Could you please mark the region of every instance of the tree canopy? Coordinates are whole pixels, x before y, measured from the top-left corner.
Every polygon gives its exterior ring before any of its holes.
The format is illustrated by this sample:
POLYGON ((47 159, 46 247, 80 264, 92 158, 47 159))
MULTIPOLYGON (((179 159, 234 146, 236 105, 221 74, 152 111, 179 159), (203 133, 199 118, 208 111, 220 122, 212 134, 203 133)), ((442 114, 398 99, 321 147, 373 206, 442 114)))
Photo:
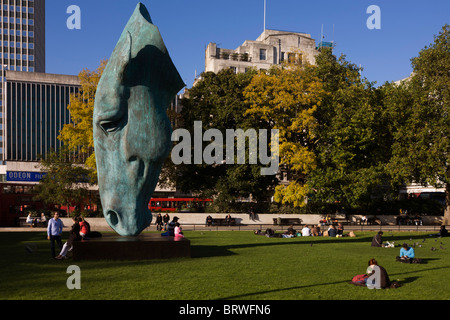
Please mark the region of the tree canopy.
POLYGON ((435 37, 434 42, 420 51, 418 56, 412 59, 413 73, 410 77, 398 85, 387 86, 386 102, 390 111, 393 131, 392 158, 389 164, 389 168, 393 181, 400 183, 416 183, 446 188, 446 208, 445 215, 448 223, 450 216, 450 96, 449 92, 450 76, 450 51, 449 26, 445 25, 439 34, 435 37))
POLYGON ((311 200, 330 204, 334 203, 347 208, 366 208, 370 205, 372 200, 386 197, 390 190, 383 187, 390 184, 384 167, 390 158, 390 144, 391 138, 388 129, 388 121, 383 103, 382 92, 371 83, 361 77, 358 66, 348 62, 343 55, 337 59, 332 53, 330 49, 324 49, 317 57, 315 66, 310 71, 316 74, 323 84, 325 93, 322 103, 314 114, 317 121, 317 142, 314 146, 314 152, 317 158, 317 168, 310 174, 311 200))
MULTIPOLYGON (((246 108, 245 99, 243 95, 244 88, 249 84, 255 73, 236 74, 230 70, 222 70, 216 74, 211 72, 202 73, 202 79, 192 88, 181 102, 183 106, 181 113, 182 122, 180 126, 190 132, 192 140, 194 142, 194 122, 201 123, 201 135, 209 129, 216 129, 225 138, 227 134, 227 129, 239 129, 246 130, 250 128, 257 128, 244 115, 246 108)), ((215 152, 222 152, 222 157, 218 157, 218 161, 213 164, 202 163, 182 163, 176 166, 176 186, 182 190, 191 191, 205 197, 216 196, 215 204, 226 203, 234 203, 238 197, 251 197, 261 200, 274 182, 275 176, 261 176, 260 171, 260 164, 250 164, 248 160, 249 154, 249 149, 245 148, 245 163, 238 164, 235 160, 238 152, 234 152, 234 159, 227 159, 226 145, 226 139, 219 140, 209 139, 205 142, 200 136, 201 150, 208 150, 208 145, 215 141, 218 145, 215 152)), ((194 144, 188 156, 194 160, 194 144)), ((234 151, 237 146, 233 146, 234 151)))
POLYGON ((80 81, 81 87, 78 92, 71 95, 70 103, 67 107, 70 112, 71 123, 65 124, 59 135, 58 139, 64 142, 68 149, 78 153, 85 158, 85 165, 92 170, 91 177, 95 182, 96 178, 96 166, 93 137, 93 114, 96 90, 103 71, 106 65, 107 61, 103 59, 97 69, 92 71, 88 69, 84 69, 79 73, 78 77, 80 81))
POLYGON ((45 174, 36 187, 36 198, 41 200, 45 203, 59 206, 66 205, 68 209, 72 206, 76 206, 80 207, 87 200, 88 194, 88 187, 92 185, 91 180, 89 177, 90 171, 83 166, 81 162, 77 160, 76 155, 63 146, 60 150, 50 152, 45 159, 41 159, 39 166, 40 170, 45 174))
POLYGON ((254 76, 251 82, 244 90, 244 95, 249 106, 244 114, 251 118, 253 123, 258 126, 268 127, 279 130, 279 148, 280 164, 282 171, 287 173, 290 181, 286 185, 282 184, 276 187, 274 198, 276 202, 293 204, 295 206, 304 206, 308 191, 307 177, 316 167, 316 157, 311 149, 317 138, 317 122, 313 114, 320 105, 324 93, 322 84, 313 73, 305 71, 301 64, 291 63, 278 67, 273 67, 267 72, 261 72, 254 76))

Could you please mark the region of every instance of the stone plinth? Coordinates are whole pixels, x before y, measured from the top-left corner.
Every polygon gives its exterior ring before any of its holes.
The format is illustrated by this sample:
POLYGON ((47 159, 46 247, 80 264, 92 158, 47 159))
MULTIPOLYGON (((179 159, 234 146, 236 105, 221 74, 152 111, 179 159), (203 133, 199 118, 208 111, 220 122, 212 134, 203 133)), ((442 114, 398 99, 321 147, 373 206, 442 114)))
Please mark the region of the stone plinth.
POLYGON ((183 257, 190 257, 190 240, 185 238, 162 236, 159 234, 141 234, 135 237, 129 236, 122 236, 114 234, 105 234, 100 238, 94 238, 89 240, 74 242, 73 247, 73 261, 88 260, 136 260, 161 259, 183 257))

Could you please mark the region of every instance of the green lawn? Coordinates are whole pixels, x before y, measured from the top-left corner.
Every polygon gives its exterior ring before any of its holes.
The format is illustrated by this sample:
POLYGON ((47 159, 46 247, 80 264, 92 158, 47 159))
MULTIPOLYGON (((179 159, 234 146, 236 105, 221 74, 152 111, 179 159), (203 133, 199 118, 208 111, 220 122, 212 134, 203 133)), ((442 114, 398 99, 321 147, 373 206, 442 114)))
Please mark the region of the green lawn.
POLYGON ((393 233, 385 232, 383 241, 418 243, 423 247, 416 247, 416 256, 425 260, 424 264, 402 264, 395 261, 400 248, 372 248, 370 244, 373 233, 358 233, 356 238, 299 237, 295 238, 269 238, 255 235, 250 231, 192 231, 184 233, 191 243, 192 257, 166 260, 130 261, 83 261, 75 262, 70 259, 59 261, 50 258, 50 244, 43 233, 0 233, 0 299, 44 299, 97 300, 101 299, 198 300, 224 299, 239 300, 407 300, 449 300, 450 238, 435 238, 423 233, 393 233), (364 273, 370 258, 375 258, 387 271, 391 279, 401 282, 402 286, 396 289, 373 290, 348 284, 354 275, 364 273), (74 264, 81 268, 81 290, 69 290, 66 285, 68 266, 74 264), (27 245, 34 250, 31 254, 24 249, 27 245), (431 247, 439 249, 432 252, 431 247))

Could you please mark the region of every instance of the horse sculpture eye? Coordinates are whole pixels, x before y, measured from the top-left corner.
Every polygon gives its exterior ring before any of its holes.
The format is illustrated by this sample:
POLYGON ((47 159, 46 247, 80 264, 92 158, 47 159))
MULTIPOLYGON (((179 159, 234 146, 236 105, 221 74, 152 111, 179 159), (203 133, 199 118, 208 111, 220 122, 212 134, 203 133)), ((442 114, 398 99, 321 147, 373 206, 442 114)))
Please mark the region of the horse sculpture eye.
POLYGON ((105 120, 100 122, 99 125, 106 134, 114 132, 118 130, 122 127, 122 119, 117 119, 119 120, 105 120))

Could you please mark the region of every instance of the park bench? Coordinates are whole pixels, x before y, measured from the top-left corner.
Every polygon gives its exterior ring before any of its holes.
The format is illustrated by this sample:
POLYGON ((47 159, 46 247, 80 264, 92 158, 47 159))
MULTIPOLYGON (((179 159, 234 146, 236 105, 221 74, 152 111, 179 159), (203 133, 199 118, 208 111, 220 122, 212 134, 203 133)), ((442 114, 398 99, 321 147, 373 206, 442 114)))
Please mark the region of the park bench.
MULTIPOLYGON (((27 217, 19 217, 19 227, 30 227, 30 224, 26 222, 27 217)), ((38 222, 36 225, 36 227, 47 227, 47 221, 45 222, 38 222)))
POLYGON ((276 225, 301 225, 302 219, 298 218, 273 218, 273 224, 276 225))
POLYGON ((212 225, 220 226, 235 225, 236 225, 236 220, 235 218, 231 218, 229 224, 225 218, 213 218, 212 223, 212 225))
POLYGON ((330 220, 332 221, 334 225, 335 224, 341 223, 343 225, 351 225, 352 223, 353 222, 349 219, 343 218, 335 218, 330 220))
MULTIPOLYGON (((382 223, 380 219, 375 217, 371 218, 368 218, 366 224, 369 225, 381 225, 382 223)), ((356 224, 361 225, 362 223, 362 222, 361 218, 356 218, 356 224)))

